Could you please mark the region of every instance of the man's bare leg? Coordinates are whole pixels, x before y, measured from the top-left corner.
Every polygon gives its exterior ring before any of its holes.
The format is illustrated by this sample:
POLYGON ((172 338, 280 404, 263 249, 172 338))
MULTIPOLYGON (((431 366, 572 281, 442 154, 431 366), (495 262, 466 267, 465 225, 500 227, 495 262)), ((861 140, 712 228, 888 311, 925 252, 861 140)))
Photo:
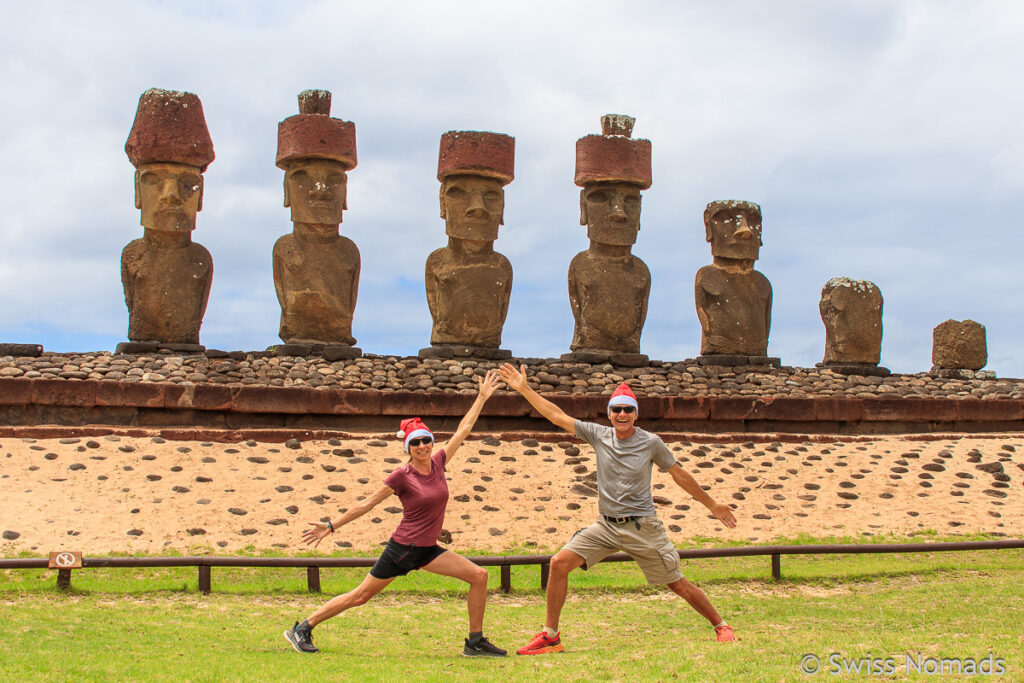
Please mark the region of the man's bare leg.
POLYGON ((568 574, 573 570, 583 565, 585 561, 583 557, 571 551, 563 549, 554 555, 551 560, 546 595, 546 617, 545 626, 557 632, 561 611, 564 605, 567 595, 568 574))
POLYGON ((709 621, 712 626, 717 626, 723 621, 718 613, 712 605, 704 592, 696 586, 682 577, 680 580, 667 584, 670 589, 678 595, 686 600, 695 610, 709 621))

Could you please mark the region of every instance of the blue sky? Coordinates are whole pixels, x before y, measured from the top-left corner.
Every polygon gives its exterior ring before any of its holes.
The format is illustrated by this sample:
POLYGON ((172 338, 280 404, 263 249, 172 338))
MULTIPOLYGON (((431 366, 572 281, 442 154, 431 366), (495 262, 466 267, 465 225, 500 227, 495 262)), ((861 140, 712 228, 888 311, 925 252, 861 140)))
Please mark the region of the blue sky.
POLYGON ((349 208, 341 229, 362 251, 363 270, 353 332, 365 352, 410 355, 429 343, 430 319, 422 284, 426 255, 446 242, 438 210, 436 165, 439 135, 451 129, 496 130, 516 137, 516 179, 506 190, 505 223, 495 247, 510 259, 516 275, 502 345, 522 357, 553 357, 567 351, 573 331, 565 278, 570 258, 587 246, 573 175, 575 139, 598 131, 602 113, 635 115, 634 136, 652 140, 654 185, 644 193, 642 228, 633 252, 647 263, 654 279, 641 349, 655 359, 678 360, 699 354, 700 331, 693 304, 693 276, 711 259, 702 224, 702 208, 713 199, 745 199, 762 205, 765 243, 757 266, 775 287, 770 353, 789 365, 811 366, 823 356, 824 330, 816 306, 825 281, 840 276, 875 281, 885 298, 882 364, 902 373, 929 369, 932 327, 947 319, 972 318, 988 328, 989 368, 1006 377, 1024 375, 1024 306, 1018 293, 1023 240, 1016 219, 1024 214, 1024 96, 1016 85, 1024 66, 1024 8, 1013 2, 778 2, 663 3, 561 2, 51 3, 19 6, 19 19, 0 26, 0 240, 0 341, 40 343, 54 351, 113 349, 128 330, 118 261, 122 247, 142 234, 124 145, 140 93, 151 87, 188 90, 201 96, 217 157, 206 174, 204 205, 193 238, 211 251, 216 271, 200 340, 208 347, 251 350, 277 343, 278 315, 270 262, 273 242, 291 229, 275 159, 277 122, 297 112, 296 93, 311 87, 333 91, 333 115, 356 123, 360 161, 349 177, 349 208))

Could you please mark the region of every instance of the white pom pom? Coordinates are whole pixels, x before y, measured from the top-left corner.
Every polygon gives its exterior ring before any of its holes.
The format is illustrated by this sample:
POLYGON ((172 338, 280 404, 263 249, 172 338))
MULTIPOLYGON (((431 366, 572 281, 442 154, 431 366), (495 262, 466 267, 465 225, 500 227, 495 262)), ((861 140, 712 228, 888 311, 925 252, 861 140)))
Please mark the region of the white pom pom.
POLYGON ((404 439, 405 435, 406 437, 406 433, 404 430, 400 430, 396 432, 396 436, 400 439, 404 439))

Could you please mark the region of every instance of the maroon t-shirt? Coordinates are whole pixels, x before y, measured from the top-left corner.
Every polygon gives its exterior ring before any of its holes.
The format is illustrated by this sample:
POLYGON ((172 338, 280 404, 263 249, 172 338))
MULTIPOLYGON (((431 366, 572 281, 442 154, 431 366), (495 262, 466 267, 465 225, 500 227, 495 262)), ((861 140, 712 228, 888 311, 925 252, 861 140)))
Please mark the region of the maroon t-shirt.
POLYGON ((398 543, 417 546, 431 546, 435 545, 441 533, 449 492, 445 476, 445 452, 442 448, 431 456, 431 474, 425 475, 417 472, 410 463, 399 467, 392 471, 383 482, 395 491, 403 506, 403 518, 391 537, 398 543))

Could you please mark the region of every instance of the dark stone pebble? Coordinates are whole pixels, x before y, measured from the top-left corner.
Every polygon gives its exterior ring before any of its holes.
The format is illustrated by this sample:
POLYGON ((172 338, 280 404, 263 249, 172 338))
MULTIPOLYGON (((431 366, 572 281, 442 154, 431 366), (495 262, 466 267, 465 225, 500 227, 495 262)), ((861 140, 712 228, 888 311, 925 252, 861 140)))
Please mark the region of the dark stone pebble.
POLYGON ((305 464, 312 464, 315 460, 311 457, 307 456, 300 456, 295 459, 297 463, 298 462, 305 464))
POLYGON ((820 490, 821 486, 817 484, 813 483, 805 483, 804 488, 808 490, 820 490))
POLYGON ((366 445, 372 447, 386 447, 388 444, 388 442, 380 439, 376 439, 368 441, 366 445))
POLYGON ((156 460, 156 456, 154 455, 146 454, 148 455, 144 455, 140 458, 144 461, 151 461, 156 460))
POLYGON ((92 449, 96 449, 100 448, 100 446, 99 442, 92 440, 85 442, 85 447, 92 449))
POLYGON ((85 470, 86 466, 84 464, 78 463, 74 463, 70 465, 68 469, 74 471, 85 470))
POLYGON ((195 479, 196 482, 201 483, 210 483, 214 480, 212 478, 204 476, 197 476, 195 479))
POLYGON ((122 445, 117 449, 121 452, 127 453, 131 453, 135 451, 136 450, 133 446, 127 445, 122 445))
POLYGON ((148 474, 150 475, 146 475, 146 479, 150 481, 158 481, 162 479, 162 475, 152 474, 148 474))
POLYGON ((192 449, 188 447, 184 446, 180 446, 176 448, 176 451, 182 453, 187 453, 191 452, 192 449))
POLYGON ((288 439, 284 444, 286 448, 293 449, 300 449, 302 444, 298 439, 288 439))
POLYGON ((286 485, 280 485, 275 487, 275 490, 280 493, 284 493, 289 492, 295 490, 291 487, 286 485))
POLYGON ((242 528, 239 533, 244 536, 253 535, 258 533, 256 529, 250 528, 242 528))
POLYGON ((291 514, 295 514, 297 513, 299 509, 296 505, 291 505, 284 508, 284 509, 291 514))
POLYGON ((243 516, 247 514, 247 510, 240 508, 234 507, 228 509, 229 513, 240 516, 243 516))
POLYGON ((538 440, 533 438, 527 438, 520 441, 521 445, 532 448, 539 446, 538 440))
POLYGON ((267 521, 267 524, 274 526, 286 524, 288 523, 286 519, 282 518, 274 518, 267 521))
POLYGON ((181 494, 190 492, 190 489, 186 487, 182 486, 174 486, 173 488, 172 486, 172 491, 176 492, 181 494))
POLYGON ((44 455, 44 458, 48 460, 53 460, 57 459, 58 455, 55 453, 48 453, 44 455))
POLYGON ((490 446, 501 446, 501 441, 496 438, 492 436, 486 436, 482 441, 483 444, 490 446))
POLYGON ((335 492, 343 492, 346 490, 345 486, 337 484, 333 484, 327 486, 328 491, 335 492))
POLYGON ((20 533, 15 531, 9 530, 4 530, 2 533, 2 538, 5 540, 15 540, 20 537, 20 533))
POLYGON ((127 533, 127 535, 132 536, 139 536, 143 535, 143 534, 142 530, 136 529, 130 529, 127 533))
POLYGON ((454 496, 454 500, 458 502, 469 502, 470 498, 471 497, 467 494, 462 494, 454 496))
POLYGON ((384 508, 384 511, 393 514, 397 514, 402 512, 404 508, 397 506, 391 506, 384 508))
POLYGON ((197 527, 186 529, 186 533, 190 536, 204 535, 207 533, 205 529, 197 527))

